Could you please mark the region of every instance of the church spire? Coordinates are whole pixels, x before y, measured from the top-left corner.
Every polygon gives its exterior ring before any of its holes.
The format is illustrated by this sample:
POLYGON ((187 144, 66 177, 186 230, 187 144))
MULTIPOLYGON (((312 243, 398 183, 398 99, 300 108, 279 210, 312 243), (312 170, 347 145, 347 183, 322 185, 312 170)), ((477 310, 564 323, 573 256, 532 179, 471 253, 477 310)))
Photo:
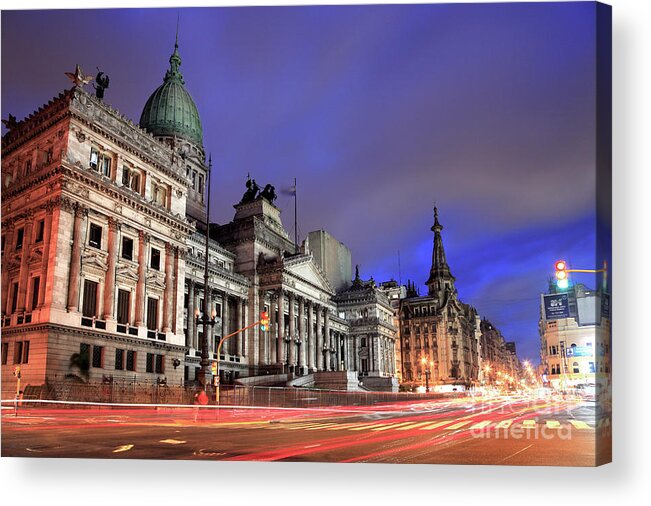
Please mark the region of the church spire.
POLYGON ((442 295, 443 290, 446 288, 454 289, 454 282, 455 278, 451 274, 449 266, 446 260, 441 234, 443 227, 440 223, 438 217, 438 210, 436 206, 434 208, 434 223, 431 229, 434 233, 432 260, 430 275, 426 283, 428 287, 429 295, 442 295))
POLYGON ((177 16, 177 24, 175 41, 174 50, 169 60, 170 65, 170 69, 166 73, 164 80, 166 82, 173 79, 178 81, 182 84, 185 84, 181 73, 179 69, 182 61, 180 55, 178 51, 178 43, 179 21, 177 16))

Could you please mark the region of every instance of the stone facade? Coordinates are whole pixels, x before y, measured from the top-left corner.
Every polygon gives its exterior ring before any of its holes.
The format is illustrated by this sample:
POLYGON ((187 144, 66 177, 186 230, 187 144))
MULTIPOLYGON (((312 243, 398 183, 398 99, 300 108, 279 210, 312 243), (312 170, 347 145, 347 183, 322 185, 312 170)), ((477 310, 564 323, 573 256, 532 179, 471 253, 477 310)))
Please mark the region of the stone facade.
POLYGON ((438 213, 435 207, 435 221, 433 226, 434 240, 430 276, 427 282, 428 296, 419 296, 412 284, 408 287, 406 298, 400 301, 400 327, 403 383, 418 385, 425 384, 426 378, 431 384, 460 384, 471 385, 479 381, 480 362, 481 352, 479 318, 475 309, 459 300, 454 284, 455 279, 451 273, 445 257, 441 235, 442 227, 438 220, 438 213))
MULTIPOLYGON (((71 373, 71 354, 81 353, 90 364, 88 375, 92 379, 138 375, 141 380, 181 383, 183 370, 177 368, 184 358, 183 311, 183 282, 187 239, 194 229, 185 217, 186 181, 182 166, 174 161, 173 152, 101 101, 75 86, 12 128, 2 139, 2 221, 3 239, 2 262, 2 342, 13 362, 21 365, 23 382, 44 382, 45 376, 61 378, 71 373), (30 349, 28 357, 17 357, 16 348, 30 349)), ((2 367, 3 381, 11 379, 11 359, 2 367)))

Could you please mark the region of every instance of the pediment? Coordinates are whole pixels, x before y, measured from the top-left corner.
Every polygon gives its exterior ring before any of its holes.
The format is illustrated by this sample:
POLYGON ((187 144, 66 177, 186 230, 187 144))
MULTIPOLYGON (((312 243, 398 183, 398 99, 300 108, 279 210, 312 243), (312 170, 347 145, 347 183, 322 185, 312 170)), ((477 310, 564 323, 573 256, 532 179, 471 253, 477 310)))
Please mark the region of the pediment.
POLYGON ((290 274, 295 276, 327 292, 335 292, 322 271, 316 264, 311 256, 306 256, 303 261, 291 263, 290 265, 285 265, 285 271, 290 274))
POLYGON ((115 274, 119 277, 125 278, 134 281, 138 281, 138 274, 135 268, 129 266, 119 265, 115 274))
POLYGON ((87 254, 82 257, 82 265, 86 268, 91 268, 98 269, 105 272, 109 269, 106 262, 96 254, 87 254))
POLYGON ((147 285, 149 287, 155 288, 163 290, 165 287, 165 281, 163 275, 155 274, 149 274, 146 279, 147 285))

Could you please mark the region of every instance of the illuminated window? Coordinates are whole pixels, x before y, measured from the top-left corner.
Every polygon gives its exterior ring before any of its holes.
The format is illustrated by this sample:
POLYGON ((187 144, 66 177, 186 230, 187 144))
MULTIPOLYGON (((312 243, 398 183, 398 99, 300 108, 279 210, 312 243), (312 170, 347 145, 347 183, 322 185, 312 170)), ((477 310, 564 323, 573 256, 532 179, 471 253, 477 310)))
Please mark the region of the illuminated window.
POLYGON ((97 148, 93 147, 91 147, 90 159, 89 163, 91 168, 95 170, 97 170, 99 161, 99 152, 97 148))

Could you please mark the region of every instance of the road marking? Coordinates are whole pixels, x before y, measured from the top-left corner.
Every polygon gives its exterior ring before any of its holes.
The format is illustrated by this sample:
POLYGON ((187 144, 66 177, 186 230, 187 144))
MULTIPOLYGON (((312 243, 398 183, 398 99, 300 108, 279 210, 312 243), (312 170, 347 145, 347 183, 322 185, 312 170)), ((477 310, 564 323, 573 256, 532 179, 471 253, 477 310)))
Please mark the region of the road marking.
POLYGON ((534 445, 532 444, 529 445, 514 453, 497 462, 498 464, 503 462, 526 450, 532 446, 534 445))
POLYGON ((409 425, 404 427, 397 428, 394 430, 401 431, 410 430, 419 427, 427 425, 428 425, 432 422, 427 422, 413 423, 409 425))
POLYGON ((334 425, 337 425, 334 423, 323 423, 316 427, 312 427, 304 429, 306 430, 316 430, 325 429, 334 425))
POLYGON ((320 428, 323 424, 321 423, 311 423, 309 424, 304 424, 296 425, 289 427, 283 427, 289 430, 293 430, 306 429, 312 427, 320 428))
POLYGON ((481 429, 492 423, 490 420, 486 420, 481 422, 480 422, 470 427, 470 430, 481 429))
POLYGON ((304 446, 304 448, 312 448, 321 446, 321 444, 314 444, 312 445, 304 446))
POLYGON ((352 428, 348 429, 349 430, 353 431, 364 430, 368 428, 379 426, 382 424, 375 422, 371 424, 366 424, 352 428))
POLYGON ((588 429, 592 428, 589 425, 582 421, 578 420, 569 420, 569 421, 574 427, 575 428, 580 430, 583 429, 588 429))
POLYGON ((158 442, 164 443, 176 445, 180 444, 184 444, 187 442, 173 439, 163 439, 165 440, 161 440, 158 442))
POLYGON ((560 428, 560 422, 553 420, 547 420, 546 423, 546 427, 550 429, 556 429, 560 428))
POLYGON ((527 419, 529 420, 523 420, 522 424, 524 428, 535 428, 536 424, 536 420, 527 419))
POLYGON ((467 421, 462 421, 450 426, 444 428, 444 430, 455 430, 460 428, 472 422, 469 420, 467 421))
POLYGON ((419 430, 432 430, 441 426, 445 425, 454 421, 455 420, 447 420, 439 422, 433 423, 428 426, 423 427, 419 430))
POLYGON ((395 423, 375 428, 371 428, 370 430, 375 431, 380 431, 387 430, 412 424, 414 422, 404 422, 400 423, 395 423))
POLYGON ((495 428, 498 429, 508 429, 512 424, 514 420, 512 419, 508 420, 504 420, 498 423, 495 428))
POLYGON ((114 453, 122 452, 131 450, 134 446, 133 444, 127 444, 129 445, 124 445, 120 446, 112 451, 114 453))
POLYGON ((329 431, 334 430, 342 430, 357 426, 359 422, 355 422, 357 423, 340 424, 336 424, 336 426, 330 428, 324 429, 329 431))

